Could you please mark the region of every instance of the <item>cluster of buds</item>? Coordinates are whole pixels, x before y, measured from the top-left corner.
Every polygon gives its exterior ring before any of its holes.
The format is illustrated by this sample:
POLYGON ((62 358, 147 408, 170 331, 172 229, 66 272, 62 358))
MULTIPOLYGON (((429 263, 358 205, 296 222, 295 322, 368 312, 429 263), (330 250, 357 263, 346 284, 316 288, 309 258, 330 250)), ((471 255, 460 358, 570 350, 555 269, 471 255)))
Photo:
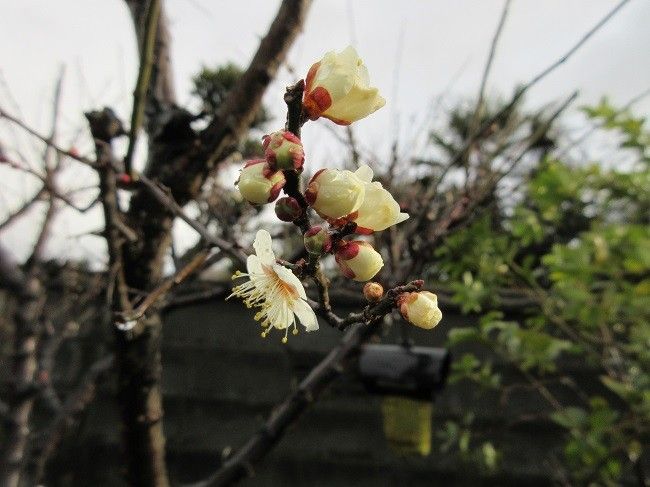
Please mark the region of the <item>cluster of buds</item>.
MULTIPOLYGON (((283 172, 291 170, 298 172, 302 171, 304 160, 304 152, 300 139, 290 132, 286 131, 278 131, 263 137, 263 146, 265 153, 265 158, 248 161, 242 169, 237 185, 243 198, 253 205, 261 205, 274 201, 287 181, 283 172)), ((279 209, 279 213, 288 218, 286 211, 279 209)))
MULTIPOLYGON (((386 229, 407 219, 409 214, 402 213, 399 205, 388 191, 378 182, 372 182, 373 172, 369 166, 363 165, 355 171, 332 169, 321 169, 312 178, 305 193, 305 199, 314 210, 334 227, 340 227, 351 222, 356 224, 355 232, 359 234, 369 234, 386 229)), ((367 242, 359 241, 342 242, 337 246, 335 256, 339 267, 345 276, 358 281, 365 281, 374 277, 383 266, 382 256, 367 242)))
MULTIPOLYGON (((276 200, 283 188, 286 194, 278 200, 275 206, 276 217, 285 222, 293 222, 304 230, 303 244, 311 259, 327 254, 333 254, 340 270, 345 277, 362 283, 374 278, 384 265, 381 254, 368 241, 356 239, 344 239, 352 233, 366 235, 385 230, 406 220, 409 216, 379 181, 373 181, 373 170, 365 164, 354 171, 326 168, 318 170, 308 183, 303 199, 294 181, 303 170, 305 155, 301 140, 291 131, 279 130, 263 137, 264 158, 248 161, 242 169, 237 185, 243 198, 254 205, 262 205, 276 200), (327 223, 306 227, 309 220, 308 206, 327 223)), ((376 88, 370 86, 367 69, 352 46, 340 52, 329 52, 318 62, 311 66, 305 80, 302 107, 303 116, 312 120, 324 117, 340 125, 348 125, 371 114, 386 104, 376 88)), ((430 329, 437 325, 441 318, 436 295, 426 291, 400 294, 397 304, 404 318, 419 327, 430 329)), ((383 287, 375 282, 368 282, 364 288, 364 295, 369 302, 378 302, 383 296, 383 287)), ((295 282, 283 271, 284 278, 299 290, 299 281, 295 282)))
POLYGON ((336 226, 349 222, 355 222, 357 226, 357 233, 370 234, 376 231, 381 231, 408 219, 409 215, 401 212, 400 206, 379 181, 372 182, 373 170, 367 165, 363 165, 354 172, 346 170, 328 169, 322 169, 315 174, 309 183, 305 196, 308 202, 320 216, 326 219, 336 226))

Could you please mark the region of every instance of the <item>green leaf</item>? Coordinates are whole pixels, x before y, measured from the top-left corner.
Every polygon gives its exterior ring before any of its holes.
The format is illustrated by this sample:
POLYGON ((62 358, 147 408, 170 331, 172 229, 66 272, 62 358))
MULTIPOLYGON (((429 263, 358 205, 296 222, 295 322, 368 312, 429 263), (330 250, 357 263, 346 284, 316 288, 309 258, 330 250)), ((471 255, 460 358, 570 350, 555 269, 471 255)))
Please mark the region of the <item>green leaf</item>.
POLYGON ((587 424, 588 417, 587 413, 584 409, 576 407, 568 407, 554 413, 550 416, 553 421, 567 429, 578 429, 583 427, 587 424))
POLYGON ((465 342, 470 341, 477 340, 480 338, 480 334, 476 328, 466 327, 460 328, 454 328, 450 330, 448 334, 447 341, 448 346, 452 347, 465 342))

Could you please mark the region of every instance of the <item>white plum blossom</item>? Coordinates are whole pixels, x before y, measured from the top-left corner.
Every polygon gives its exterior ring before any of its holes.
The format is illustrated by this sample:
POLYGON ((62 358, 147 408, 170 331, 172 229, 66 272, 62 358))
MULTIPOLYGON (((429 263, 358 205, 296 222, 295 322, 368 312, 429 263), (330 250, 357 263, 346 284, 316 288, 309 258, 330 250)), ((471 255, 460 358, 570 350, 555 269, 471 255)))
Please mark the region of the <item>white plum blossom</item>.
POLYGON ((275 255, 272 249, 272 242, 270 234, 265 230, 259 230, 256 235, 254 243, 255 254, 248 256, 246 265, 247 273, 236 272, 232 279, 248 277, 248 281, 234 287, 232 293, 227 299, 233 296, 242 298, 246 306, 250 308, 254 307, 261 308, 254 317, 266 329, 261 333, 264 337, 274 328, 286 331, 282 341, 286 344, 289 328, 293 326, 293 334, 297 334, 296 316, 308 332, 319 329, 316 316, 313 310, 306 301, 307 297, 303 285, 291 270, 277 263, 275 255))

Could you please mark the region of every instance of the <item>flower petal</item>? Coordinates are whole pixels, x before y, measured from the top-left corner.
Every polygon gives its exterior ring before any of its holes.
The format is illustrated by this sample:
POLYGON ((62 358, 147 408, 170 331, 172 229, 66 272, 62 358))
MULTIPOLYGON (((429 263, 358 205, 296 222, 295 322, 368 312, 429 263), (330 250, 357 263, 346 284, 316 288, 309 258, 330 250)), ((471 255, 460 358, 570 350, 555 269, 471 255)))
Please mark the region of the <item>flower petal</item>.
POLYGON ((307 297, 303 285, 298 277, 289 269, 285 267, 278 264, 274 264, 273 269, 281 280, 290 285, 294 287, 301 299, 306 299, 307 297))
POLYGON ((294 302, 293 307, 293 311, 298 318, 301 323, 305 328, 307 332, 317 330, 319 327, 316 315, 312 308, 303 300, 299 299, 294 302))
POLYGON ((248 274, 252 276, 252 275, 256 275, 263 274, 262 263, 257 255, 248 255, 246 265, 248 274))
POLYGON ((344 98, 340 98, 332 97, 333 100, 332 105, 321 115, 327 117, 352 122, 362 119, 371 114, 385 105, 385 99, 380 96, 377 88, 366 88, 354 85, 348 92, 344 98))
POLYGON ((272 249, 272 242, 271 237, 268 231, 264 230, 259 230, 256 235, 255 240, 253 244, 254 249, 262 264, 267 265, 275 265, 275 255, 272 249))
POLYGON ((368 165, 364 164, 363 163, 355 172, 355 176, 356 174, 358 178, 367 183, 370 183, 372 180, 374 172, 373 171, 368 165))

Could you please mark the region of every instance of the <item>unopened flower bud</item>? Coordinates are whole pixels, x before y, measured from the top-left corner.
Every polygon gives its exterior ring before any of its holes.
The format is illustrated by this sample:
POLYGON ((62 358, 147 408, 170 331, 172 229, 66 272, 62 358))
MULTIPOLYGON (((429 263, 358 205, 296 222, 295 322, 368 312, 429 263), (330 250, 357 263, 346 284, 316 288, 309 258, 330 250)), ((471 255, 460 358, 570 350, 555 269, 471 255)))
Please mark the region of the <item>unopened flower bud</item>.
POLYGON ((351 214, 361 206, 364 196, 364 182, 354 173, 348 170, 322 169, 313 176, 308 186, 305 196, 309 204, 324 218, 336 219, 351 214))
POLYGON ((362 241, 352 241, 348 242, 342 242, 336 252, 335 257, 337 263, 343 274, 347 277, 360 282, 366 281, 374 277, 384 265, 382 257, 369 243, 362 241))
POLYGON ((370 82, 367 68, 357 54, 354 48, 350 46, 339 53, 329 52, 318 62, 313 65, 307 73, 304 100, 304 108, 310 119, 314 120, 321 116, 327 118, 340 125, 346 125, 363 118, 374 112, 385 105, 385 101, 379 94, 377 88, 370 87, 370 82))
POLYGON ((363 289, 363 293, 366 300, 373 303, 378 301, 382 298, 384 291, 383 286, 376 282, 369 282, 364 285, 363 289))
POLYGON ((281 198, 276 202, 275 209, 276 216, 282 221, 287 222, 293 222, 303 214, 303 210, 298 202, 294 197, 286 196, 281 198))
POLYGON ((414 325, 424 329, 432 329, 442 320, 442 312, 438 307, 437 296, 431 292, 425 291, 404 293, 399 296, 397 302, 402 316, 408 321, 414 325))
POLYGON ((292 169, 298 171, 302 170, 304 159, 304 152, 302 144, 299 138, 291 132, 287 131, 278 131, 263 137, 263 147, 265 151, 265 157, 270 166, 275 169, 287 170, 292 169))
POLYGON ((350 215, 349 219, 357 224, 357 233, 366 234, 387 229, 389 227, 408 219, 409 215, 401 212, 400 206, 394 199, 390 192, 383 188, 380 182, 372 182, 373 172, 371 168, 367 165, 363 165, 354 173, 365 183, 364 190, 364 199, 362 204, 354 214, 350 215))
POLYGON ((320 255, 329 252, 331 249, 331 238, 327 230, 320 226, 314 226, 304 233, 304 245, 307 251, 311 254, 320 255))
POLYGON ((286 181, 282 171, 273 171, 263 159, 248 161, 241 171, 240 177, 237 184, 242 197, 252 204, 265 204, 273 201, 278 197, 279 193, 286 181))

